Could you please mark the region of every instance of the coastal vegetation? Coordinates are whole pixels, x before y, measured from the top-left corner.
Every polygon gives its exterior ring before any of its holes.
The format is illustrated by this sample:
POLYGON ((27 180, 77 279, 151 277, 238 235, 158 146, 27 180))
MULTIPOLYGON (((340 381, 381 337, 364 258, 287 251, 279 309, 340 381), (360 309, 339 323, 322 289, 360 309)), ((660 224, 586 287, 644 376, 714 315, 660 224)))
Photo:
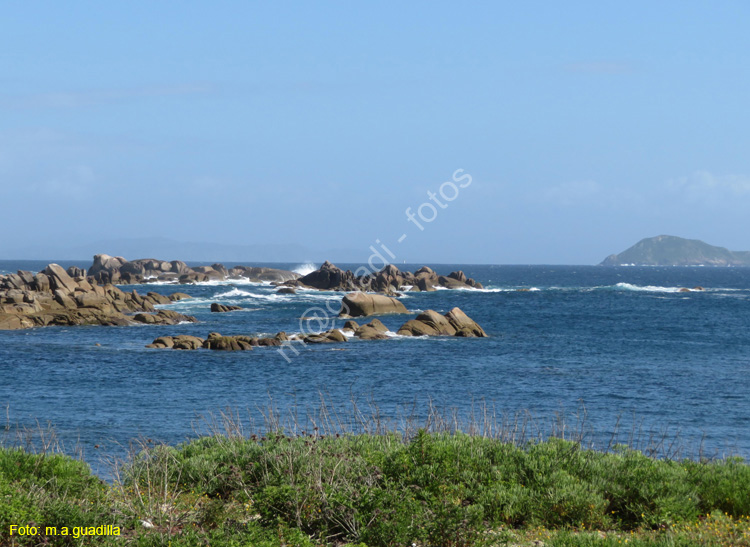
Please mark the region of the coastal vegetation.
POLYGON ((419 424, 410 420, 397 427, 380 419, 376 408, 368 419, 358 410, 346 416, 325 409, 302 423, 279 420, 277 411, 269 409, 263 428, 247 430, 234 413, 224 413, 206 433, 175 447, 145 439, 138 441, 127 459, 115 463, 107 482, 93 475, 85 462, 59 452, 50 431, 43 432, 41 445, 13 436, 9 427, 0 454, 0 544, 6 546, 59 545, 213 546, 349 546, 634 545, 750 545, 750 467, 739 458, 680 458, 665 439, 639 444, 635 438, 597 450, 587 444, 584 427, 558 426, 543 436, 525 421, 497 422, 489 415, 462 423, 449 413, 432 412, 419 424), (9 534, 13 526, 35 526, 37 535, 9 534), (111 535, 85 535, 80 531, 97 527, 111 535), (78 529, 78 536, 60 534, 65 527, 78 529))

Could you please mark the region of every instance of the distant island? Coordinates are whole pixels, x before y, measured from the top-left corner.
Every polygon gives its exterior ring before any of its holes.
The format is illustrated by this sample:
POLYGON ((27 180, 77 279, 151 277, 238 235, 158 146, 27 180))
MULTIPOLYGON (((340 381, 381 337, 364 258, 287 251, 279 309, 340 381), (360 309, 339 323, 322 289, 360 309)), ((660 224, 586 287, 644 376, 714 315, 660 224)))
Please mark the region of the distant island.
POLYGON ((723 247, 713 246, 699 240, 686 239, 674 236, 662 235, 654 237, 645 238, 621 253, 608 256, 600 265, 609 266, 629 265, 644 266, 750 266, 750 251, 731 251, 723 247))

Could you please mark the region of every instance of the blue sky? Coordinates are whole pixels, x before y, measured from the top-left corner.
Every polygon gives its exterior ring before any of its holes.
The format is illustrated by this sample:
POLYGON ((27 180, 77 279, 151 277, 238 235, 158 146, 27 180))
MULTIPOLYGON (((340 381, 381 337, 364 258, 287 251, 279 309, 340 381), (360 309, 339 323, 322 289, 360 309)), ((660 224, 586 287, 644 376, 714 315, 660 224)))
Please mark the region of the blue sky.
POLYGON ((232 244, 298 244, 314 251, 298 259, 322 261, 321 249, 348 249, 366 261, 377 238, 402 262, 531 263, 593 264, 645 237, 666 234, 700 239, 736 250, 750 250, 750 126, 749 3, 729 1, 711 5, 697 2, 563 3, 275 3, 234 2, 6 3, 0 21, 0 193, 2 200, 0 254, 42 242, 63 248, 94 241, 153 237, 232 244), (406 209, 417 211, 460 168, 473 179, 446 207, 422 208, 425 217, 436 216, 420 230, 406 218, 406 209))

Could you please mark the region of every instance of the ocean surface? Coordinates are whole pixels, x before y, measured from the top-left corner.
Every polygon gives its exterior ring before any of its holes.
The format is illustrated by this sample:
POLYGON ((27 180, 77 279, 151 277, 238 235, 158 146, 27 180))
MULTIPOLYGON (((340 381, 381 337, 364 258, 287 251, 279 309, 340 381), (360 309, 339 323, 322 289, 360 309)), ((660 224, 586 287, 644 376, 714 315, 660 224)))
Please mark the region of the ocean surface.
MULTIPOLYGON (((228 409, 256 418, 271 403, 281 412, 316 408, 323 393, 331 406, 346 406, 353 397, 366 408, 373 402, 383 417, 397 420, 406 413, 425 418, 430 403, 466 416, 483 403, 500 415, 534 417, 540 424, 566 414, 572 430, 584 407, 591 440, 604 448, 619 427, 620 436, 662 434, 692 454, 750 456, 750 268, 431 265, 441 275, 459 269, 484 284, 486 289, 403 294, 403 302, 411 314, 379 317, 393 331, 422 310, 431 309, 444 313, 457 305, 488 333, 487 339, 393 337, 383 341, 350 340, 346 344, 309 346, 282 356, 276 348, 260 348, 247 352, 150 350, 143 347, 161 335, 190 334, 206 337, 208 333, 264 335, 324 330, 344 325, 335 316, 342 294, 333 292, 301 291, 296 295, 278 295, 269 284, 227 282, 196 285, 133 285, 123 289, 168 294, 179 290, 195 297, 166 307, 197 317, 199 323, 171 326, 93 327, 51 327, 19 331, 0 331, 0 406, 11 429, 51 423, 67 450, 79 448, 97 473, 108 476, 103 458, 121 455, 131 440, 142 437, 176 444, 194 436, 204 417, 228 409), (243 306, 243 311, 221 314, 208 311, 211 302, 243 306), (680 287, 704 287, 706 291, 680 292, 680 287)), ((42 269, 46 262, 0 261, 0 273, 42 269)), ((273 264, 278 267, 307 272, 320 264, 273 264)), ((398 265, 413 271, 422 265, 398 265)), ((65 267, 87 263, 60 262, 65 267)))

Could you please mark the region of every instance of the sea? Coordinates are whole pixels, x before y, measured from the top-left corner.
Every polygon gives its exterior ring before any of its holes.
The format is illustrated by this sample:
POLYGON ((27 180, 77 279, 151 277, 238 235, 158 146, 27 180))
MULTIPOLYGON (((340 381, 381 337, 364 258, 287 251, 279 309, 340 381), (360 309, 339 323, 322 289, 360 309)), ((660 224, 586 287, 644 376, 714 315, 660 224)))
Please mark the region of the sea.
MULTIPOLYGON (((178 290, 194 297, 165 307, 196 317, 199 322, 172 326, 52 327, 0 332, 0 403, 6 439, 14 432, 50 429, 67 451, 81 455, 100 476, 111 478, 110 462, 125 454, 137 439, 176 444, 189 440, 228 415, 255 424, 269 423, 269 415, 312 415, 325 404, 329 416, 353 416, 352 405, 392 425, 425 421, 436 411, 460 424, 486 420, 488 414, 508 430, 515 424, 533 431, 572 436, 581 431, 592 446, 609 450, 617 442, 655 446, 657 457, 749 457, 750 451, 750 268, 429 264, 439 275, 459 270, 485 285, 483 290, 438 290, 434 292, 405 292, 401 298, 410 314, 378 317, 391 330, 388 340, 300 346, 289 348, 263 347, 241 352, 156 350, 144 348, 158 336, 184 334, 206 337, 210 333, 262 336, 278 333, 315 332, 343 326, 344 320, 337 318, 342 293, 301 289, 296 295, 280 295, 271 284, 231 281, 189 285, 160 284, 130 285, 122 289, 169 294, 178 290), (396 334, 400 325, 428 308, 444 313, 457 306, 484 328, 488 338, 404 337, 396 334), (240 312, 210 313, 212 302, 243 307, 240 312)), ((44 269, 46 261, 0 261, 0 273, 44 269)), ((310 272, 321 264, 248 264, 310 272)), ((414 271, 423 264, 399 264, 399 268, 414 271)), ((80 262, 58 262, 63 266, 89 266, 80 262)), ((338 264, 355 271, 358 264, 338 264)))

